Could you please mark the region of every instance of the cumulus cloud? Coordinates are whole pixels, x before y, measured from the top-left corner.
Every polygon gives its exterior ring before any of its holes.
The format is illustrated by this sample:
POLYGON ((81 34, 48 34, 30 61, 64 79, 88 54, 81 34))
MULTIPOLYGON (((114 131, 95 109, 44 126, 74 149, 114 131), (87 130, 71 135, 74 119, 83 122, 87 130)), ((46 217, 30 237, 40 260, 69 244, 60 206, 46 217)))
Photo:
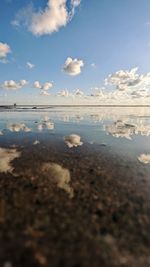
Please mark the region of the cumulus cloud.
POLYGON ((20 157, 21 153, 16 150, 17 149, 12 149, 0 148, 0 172, 4 172, 5 173, 9 172, 12 173, 14 168, 12 166, 12 164, 11 164, 14 159, 20 157))
POLYGON ((70 4, 68 9, 67 4, 67 0, 47 0, 47 5, 45 9, 40 9, 37 13, 31 5, 19 11, 15 18, 12 22, 12 25, 18 27, 22 23, 27 27, 29 31, 33 33, 35 35, 40 36, 46 34, 52 34, 53 32, 57 32, 60 28, 66 26, 69 21, 71 20, 75 13, 75 9, 80 5, 80 1, 78 0, 70 0, 69 4, 70 4))
POLYGON ((145 86, 150 85, 150 72, 146 74, 141 74, 137 73, 138 69, 139 68, 134 68, 130 70, 120 70, 114 73, 109 75, 107 79, 105 81, 105 85, 113 85, 117 88, 116 89, 123 91, 129 89, 133 89, 138 87, 139 86, 145 86))
POLYGON ((81 69, 84 65, 84 64, 83 60, 77 59, 75 59, 77 58, 73 59, 70 57, 69 56, 66 60, 66 61, 63 67, 64 72, 72 76, 75 76, 80 74, 81 73, 81 69))
MULTIPOLYGON (((56 95, 61 96, 68 98, 68 105, 69 103, 69 99, 75 104, 80 104, 103 105, 149 105, 150 101, 150 72, 142 74, 138 73, 138 69, 135 68, 128 71, 124 70, 120 70, 113 74, 110 74, 105 81, 104 86, 100 87, 92 88, 92 93, 88 95, 84 94, 80 89, 78 89, 72 92, 66 89, 61 91, 56 95), (75 96, 79 96, 78 98, 75 96)), ((70 72, 74 73, 76 72, 69 69, 70 72)))
POLYGON ((7 129, 12 132, 20 132, 21 131, 25 132, 29 132, 32 130, 23 123, 11 123, 13 124, 8 124, 7 129))
POLYGON ((75 134, 70 134, 72 135, 66 136, 65 135, 64 140, 66 144, 69 148, 80 146, 84 143, 82 142, 81 141, 81 137, 80 136, 75 134))
POLYGON ((71 97, 73 99, 75 97, 83 97, 84 96, 84 92, 79 89, 74 90, 76 91, 70 92, 66 89, 64 89, 60 91, 57 93, 57 96, 64 97, 69 97, 67 98, 71 97))
POLYGON ((150 164, 150 154, 141 154, 138 158, 139 161, 145 164, 150 164))
POLYGON ((43 89, 40 94, 42 96, 49 96, 51 94, 46 91, 43 91, 43 89))
POLYGON ((66 7, 66 2, 65 0, 61 0, 55 1, 57 0, 50 0, 52 1, 48 1, 48 4, 46 9, 37 13, 33 13, 32 20, 31 24, 29 28, 32 33, 36 35, 50 34, 55 31, 58 31, 59 28, 66 25, 68 21, 68 15, 66 7))
POLYGON ((0 59, 1 59, 5 58, 8 54, 9 53, 11 52, 10 46, 8 44, 0 42, 0 59))
POLYGON ((48 90, 53 87, 53 83, 49 82, 47 82, 43 84, 42 89, 44 90, 48 90))
POLYGON ((9 90, 15 90, 20 89, 28 84, 29 83, 25 80, 21 80, 18 82, 17 82, 13 80, 7 80, 9 81, 4 81, 4 83, 0 85, 1 88, 9 90))
POLYGON ((74 189, 70 186, 71 176, 70 178, 70 173, 68 169, 64 168, 60 165, 55 163, 47 162, 48 163, 43 163, 42 167, 41 165, 42 174, 48 178, 49 182, 56 184, 58 188, 62 189, 63 190, 68 194, 70 198, 72 198, 74 193, 73 190, 74 189))
POLYGON ((27 62, 26 65, 28 69, 33 69, 35 66, 33 63, 29 62, 27 62))
POLYGON ((92 89, 93 92, 90 95, 86 96, 87 100, 86 102, 88 103, 110 105, 135 105, 133 104, 141 105, 145 105, 150 103, 150 72, 142 74, 138 73, 138 68, 134 68, 130 70, 120 70, 114 73, 109 75, 108 78, 105 79, 104 83, 105 87, 97 87, 92 89))
POLYGON ((43 84, 42 85, 39 81, 35 81, 33 85, 35 87, 33 88, 44 90, 42 91, 46 91, 52 88, 53 87, 53 83, 51 82, 46 82, 43 84))
POLYGON ((39 81, 35 81, 33 85, 35 87, 33 88, 42 89, 42 86, 39 81))

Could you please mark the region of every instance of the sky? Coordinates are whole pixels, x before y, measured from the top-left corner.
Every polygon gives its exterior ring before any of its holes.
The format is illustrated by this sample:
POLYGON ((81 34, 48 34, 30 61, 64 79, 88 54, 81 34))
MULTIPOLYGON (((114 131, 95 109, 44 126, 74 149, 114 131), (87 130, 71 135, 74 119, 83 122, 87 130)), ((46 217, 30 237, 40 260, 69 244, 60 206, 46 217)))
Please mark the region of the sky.
POLYGON ((11 104, 15 103, 20 104, 150 104, 150 0, 52 0, 0 0, 0 7, 0 104, 11 104))

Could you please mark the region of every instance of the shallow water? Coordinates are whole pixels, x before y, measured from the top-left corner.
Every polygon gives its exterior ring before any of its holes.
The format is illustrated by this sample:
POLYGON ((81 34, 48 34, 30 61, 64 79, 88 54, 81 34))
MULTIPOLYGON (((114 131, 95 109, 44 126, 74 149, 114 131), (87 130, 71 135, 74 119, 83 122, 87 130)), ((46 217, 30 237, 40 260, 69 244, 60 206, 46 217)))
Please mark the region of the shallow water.
POLYGON ((66 135, 75 134, 80 135, 83 143, 87 143, 91 144, 91 150, 93 144, 98 145, 105 145, 115 152, 123 154, 126 156, 131 156, 135 158, 138 158, 140 154, 150 154, 150 108, 144 108, 129 107, 123 108, 118 107, 111 108, 94 108, 88 107, 73 108, 59 108, 36 110, 27 109, 26 111, 22 110, 0 112, 0 131, 4 134, 0 136, 0 144, 4 144, 8 142, 11 145, 16 145, 21 142, 27 141, 32 144, 34 139, 40 142, 43 138, 53 142, 64 143, 64 138, 66 135), (21 128, 23 123, 25 125, 21 128))
POLYGON ((13 266, 17 267, 34 266, 73 266, 89 267, 110 266, 141 267, 150 266, 150 258, 149 254, 150 244, 150 119, 150 108, 122 108, 118 107, 110 108, 87 107, 58 108, 44 109, 8 110, 0 113, 0 248, 0 266, 13 266))

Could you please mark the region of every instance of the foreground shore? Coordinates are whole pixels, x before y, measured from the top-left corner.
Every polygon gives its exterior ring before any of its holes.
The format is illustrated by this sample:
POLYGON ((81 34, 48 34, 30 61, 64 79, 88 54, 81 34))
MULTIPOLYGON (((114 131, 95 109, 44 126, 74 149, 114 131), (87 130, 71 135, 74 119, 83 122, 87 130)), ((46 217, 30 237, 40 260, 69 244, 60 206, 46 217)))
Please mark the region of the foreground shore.
POLYGON ((108 267, 122 266, 131 267, 142 267, 150 266, 150 257, 149 253, 150 245, 150 199, 149 195, 150 189, 149 170, 139 162, 130 160, 111 152, 105 145, 93 146, 86 144, 77 148, 68 149, 59 142, 55 143, 44 141, 35 146, 30 146, 27 142, 23 147, 18 149, 22 156, 13 160, 13 172, 0 173, 0 266, 9 267, 13 266, 18 267, 44 266, 91 267, 97 267, 101 266, 108 267), (64 183, 58 183, 57 175, 61 173, 64 178, 64 183), (61 166, 54 169, 54 166, 61 166))

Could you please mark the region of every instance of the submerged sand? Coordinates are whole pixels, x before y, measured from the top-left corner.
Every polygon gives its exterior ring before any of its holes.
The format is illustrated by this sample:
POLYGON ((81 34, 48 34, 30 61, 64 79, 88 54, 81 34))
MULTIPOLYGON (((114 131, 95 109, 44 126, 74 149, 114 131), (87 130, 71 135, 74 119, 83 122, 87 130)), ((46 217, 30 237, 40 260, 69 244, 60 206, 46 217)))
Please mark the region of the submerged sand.
MULTIPOLYGON (((85 142, 84 145, 70 148, 64 143, 57 141, 56 143, 45 140, 41 140, 36 145, 30 144, 24 140, 22 147, 18 145, 16 148, 11 148, 20 156, 13 159, 9 162, 11 172, 0 172, 0 266, 8 267, 38 267, 42 266, 49 267, 118 267, 122 266, 127 267, 150 267, 150 186, 149 167, 144 165, 136 159, 128 158, 115 153, 105 145, 91 145, 85 142)), ((11 149, 10 144, 4 148, 11 149)))

